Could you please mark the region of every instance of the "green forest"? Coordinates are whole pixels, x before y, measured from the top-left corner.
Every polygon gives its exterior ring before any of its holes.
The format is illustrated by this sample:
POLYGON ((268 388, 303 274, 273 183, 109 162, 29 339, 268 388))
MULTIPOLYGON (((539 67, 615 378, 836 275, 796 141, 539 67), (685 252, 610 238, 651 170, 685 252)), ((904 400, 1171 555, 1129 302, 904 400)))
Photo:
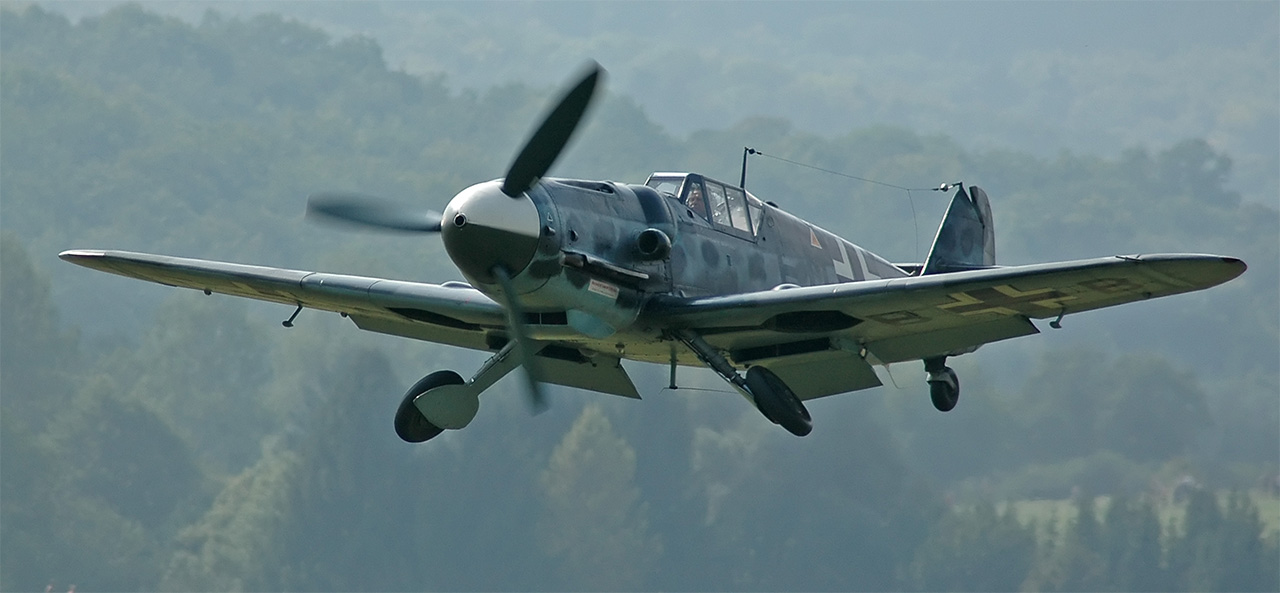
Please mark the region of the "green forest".
MULTIPOLYGON (((1115 156, 971 149, 957 139, 888 126, 808 133, 781 117, 750 117, 727 127, 675 131, 652 119, 632 98, 607 92, 553 174, 639 183, 653 170, 690 170, 736 180, 743 147, 900 186, 923 187, 964 179, 992 195, 1000 263, 1030 263, 1124 253, 1203 252, 1242 257, 1251 267, 1241 278, 1213 290, 1064 319, 1064 328, 954 359, 967 395, 952 414, 933 411, 919 365, 894 365, 887 387, 813 401, 814 433, 800 440, 773 426, 708 374, 687 373, 696 389, 664 390, 666 368, 629 366, 644 402, 553 387, 549 412, 531 417, 515 377, 494 386, 472 426, 415 447, 397 440, 390 420, 404 390, 426 372, 449 367, 467 375, 485 359, 476 353, 361 332, 340 317, 307 310, 290 330, 279 327, 289 308, 139 283, 70 266, 55 257, 64 248, 109 248, 433 282, 460 279, 438 241, 349 233, 304 222, 305 196, 323 190, 356 191, 441 206, 462 187, 499 176, 556 88, 513 83, 474 91, 389 66, 374 38, 342 37, 275 15, 232 17, 210 11, 196 24, 126 5, 75 22, 47 7, 4 5, 0 19, 0 591, 76 590, 784 590, 1275 591, 1280 587, 1280 223, 1275 196, 1247 199, 1231 188, 1232 158, 1202 138, 1126 148, 1115 156)), ((750 163, 751 192, 898 262, 920 261, 946 204, 939 192, 904 192, 757 158, 750 163)))

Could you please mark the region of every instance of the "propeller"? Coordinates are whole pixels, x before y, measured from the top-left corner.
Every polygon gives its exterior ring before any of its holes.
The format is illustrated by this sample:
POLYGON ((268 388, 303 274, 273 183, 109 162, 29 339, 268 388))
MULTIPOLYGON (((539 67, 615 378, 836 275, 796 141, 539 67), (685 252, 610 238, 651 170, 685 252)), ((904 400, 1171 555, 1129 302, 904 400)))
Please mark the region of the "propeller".
POLYGON ((438 233, 441 229, 441 213, 425 208, 419 208, 368 195, 349 193, 326 192, 312 195, 308 199, 306 214, 309 217, 347 225, 389 231, 438 233))
MULTIPOLYGON (((589 63, 581 77, 545 116, 514 158, 500 187, 501 194, 511 198, 520 198, 544 176, 567 145, 588 110, 604 71, 595 61, 589 63)), ((362 194, 348 193, 319 193, 308 198, 307 217, 371 229, 415 233, 442 233, 442 213, 362 194)), ((465 243, 459 249, 468 254, 478 254, 480 260, 472 261, 469 257, 461 259, 451 251, 451 256, 461 269, 467 265, 474 275, 486 270, 497 280, 506 302, 507 328, 526 375, 530 403, 535 414, 545 410, 547 405, 539 379, 540 371, 535 349, 536 344, 528 335, 523 309, 512 279, 513 273, 505 263, 490 264, 494 260, 505 261, 491 253, 494 249, 509 251, 510 245, 486 245, 480 250, 475 244, 465 243)), ((467 228, 484 228, 486 224, 479 214, 503 224, 479 234, 473 232, 466 241, 482 240, 498 231, 517 243, 525 241, 517 224, 513 230, 510 222, 524 220, 510 213, 513 206, 485 184, 477 184, 456 195, 448 208, 468 208, 466 215, 460 212, 443 237, 448 249, 452 237, 458 242, 467 228)), ((530 200, 528 207, 536 222, 536 209, 530 200)), ((536 224, 531 239, 537 240, 536 224)))
POLYGON ((599 64, 593 61, 580 81, 565 94, 557 105, 543 120, 541 124, 527 141, 510 166, 502 186, 502 193, 514 198, 526 191, 546 173, 567 144, 590 104, 603 70, 599 64))
POLYGON ((505 266, 497 265, 492 270, 502 289, 506 302, 508 332, 512 339, 516 341, 516 349, 527 380, 527 391, 533 414, 537 414, 546 410, 547 404, 538 378, 540 375, 539 364, 535 356, 533 339, 528 338, 523 309, 520 303, 509 273, 505 266))
MULTIPOLYGON (((581 78, 546 116, 518 153, 508 170, 501 188, 503 194, 515 198, 527 191, 548 171, 565 147, 587 111, 604 70, 598 63, 592 61, 581 78)), ((441 231, 441 214, 432 210, 407 206, 400 203, 362 194, 348 193, 319 193, 308 198, 307 215, 311 217, 370 229, 415 233, 441 231)))

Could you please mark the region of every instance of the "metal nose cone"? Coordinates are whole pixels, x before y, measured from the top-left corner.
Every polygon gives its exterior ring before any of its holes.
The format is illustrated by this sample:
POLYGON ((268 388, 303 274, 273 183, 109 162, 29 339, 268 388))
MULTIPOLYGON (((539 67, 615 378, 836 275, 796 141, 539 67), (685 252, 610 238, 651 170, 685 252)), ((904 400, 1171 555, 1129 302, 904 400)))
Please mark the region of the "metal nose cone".
POLYGON ((540 218, 536 207, 526 194, 513 198, 502 193, 500 180, 473 185, 457 194, 449 203, 442 216, 442 239, 449 256, 463 273, 474 282, 493 284, 497 282, 491 270, 497 265, 503 265, 513 277, 517 275, 530 263, 535 252, 540 234, 540 218))

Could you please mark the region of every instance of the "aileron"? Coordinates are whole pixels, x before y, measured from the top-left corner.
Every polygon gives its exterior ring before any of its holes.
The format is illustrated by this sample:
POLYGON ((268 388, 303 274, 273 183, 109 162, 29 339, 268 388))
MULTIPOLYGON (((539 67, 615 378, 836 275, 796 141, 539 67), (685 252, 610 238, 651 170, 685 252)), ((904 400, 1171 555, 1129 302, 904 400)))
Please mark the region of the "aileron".
POLYGON ((120 251, 72 250, 59 254, 62 259, 90 268, 167 285, 340 313, 350 316, 358 327, 372 331, 471 348, 486 349, 482 329, 504 327, 503 311, 497 303, 473 289, 345 275, 321 273, 120 251))

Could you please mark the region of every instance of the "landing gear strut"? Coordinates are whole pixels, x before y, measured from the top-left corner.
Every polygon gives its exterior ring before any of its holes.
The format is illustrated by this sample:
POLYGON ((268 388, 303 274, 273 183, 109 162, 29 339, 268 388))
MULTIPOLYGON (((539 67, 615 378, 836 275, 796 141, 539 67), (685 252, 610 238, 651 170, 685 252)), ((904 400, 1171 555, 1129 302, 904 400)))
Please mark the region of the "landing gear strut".
POLYGON ((693 331, 685 329, 676 332, 676 336, 716 372, 747 395, 766 418, 797 436, 807 436, 812 430, 811 416, 801 401, 777 375, 765 367, 755 366, 749 368, 744 379, 723 355, 693 331))
POLYGON ((445 370, 432 373, 418 381, 405 395, 395 415, 394 425, 397 435, 406 442, 419 443, 435 438, 447 429, 460 429, 468 425, 477 413, 479 403, 478 396, 521 363, 518 357, 512 355, 518 343, 512 340, 485 362, 470 381, 465 381, 456 372, 445 370))
POLYGON ((953 370, 945 365, 946 356, 924 359, 927 381, 930 387, 930 394, 933 405, 938 411, 945 412, 952 410, 957 404, 960 392, 960 385, 958 377, 953 370))

